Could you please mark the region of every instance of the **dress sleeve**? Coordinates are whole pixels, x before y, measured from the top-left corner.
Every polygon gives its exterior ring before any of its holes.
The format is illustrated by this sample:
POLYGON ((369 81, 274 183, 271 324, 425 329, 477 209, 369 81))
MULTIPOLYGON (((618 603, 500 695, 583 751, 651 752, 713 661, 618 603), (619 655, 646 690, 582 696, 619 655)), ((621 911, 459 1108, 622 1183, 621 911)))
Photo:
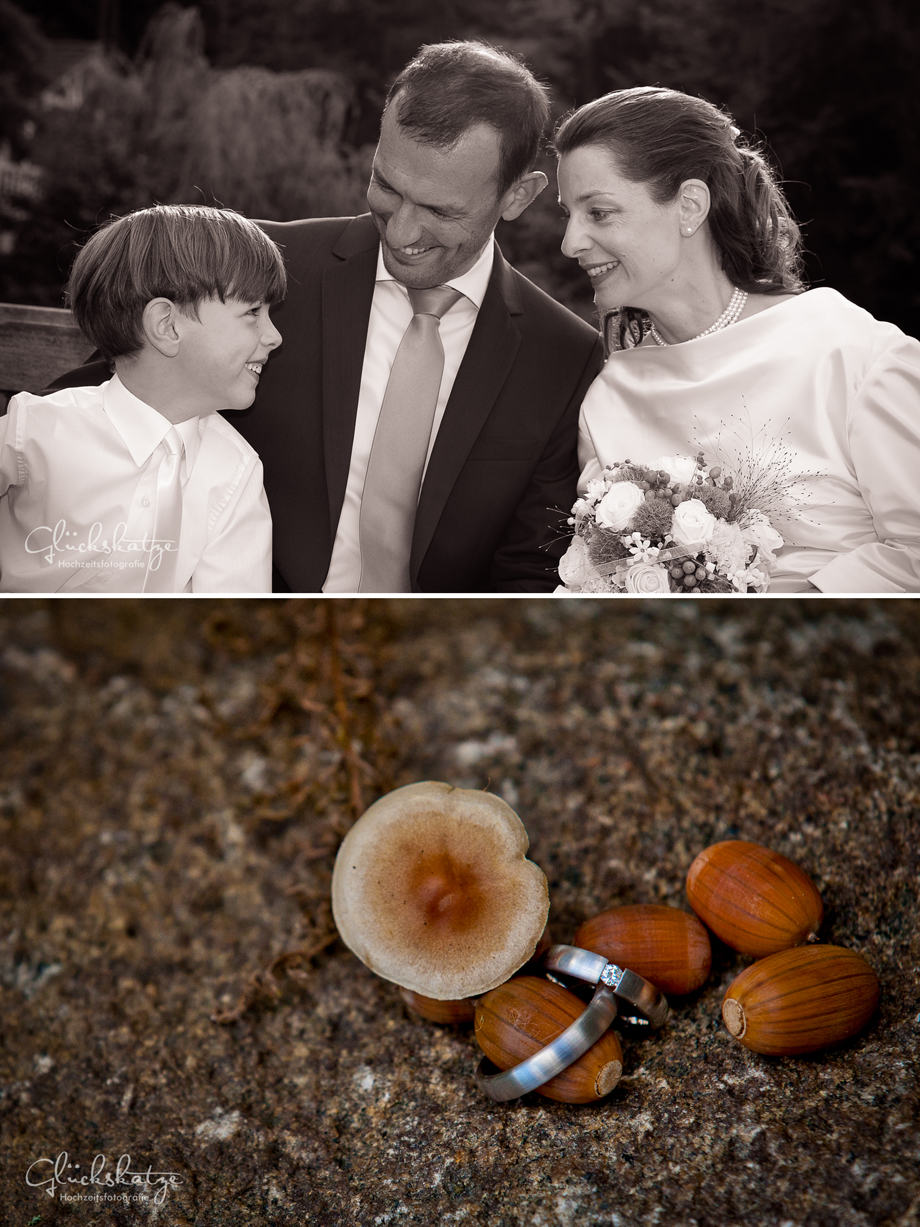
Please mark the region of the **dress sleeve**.
POLYGON ((14 462, 15 458, 11 447, 7 447, 7 437, 9 421, 8 413, 0 417, 0 497, 7 493, 8 488, 13 482, 15 474, 14 462))
POLYGON ((17 486, 23 482, 22 458, 17 449, 17 435, 21 430, 19 411, 23 401, 29 394, 20 394, 11 398, 6 413, 0 417, 0 497, 6 494, 11 486, 17 486))
POLYGON ((198 593, 270 593, 272 589, 271 575, 272 559, 272 525, 270 511, 263 487, 263 471, 261 461, 254 457, 237 489, 236 496, 222 513, 193 573, 191 591, 198 593))
POLYGON ((813 585, 831 594, 920 592, 920 342, 901 333, 875 361, 854 397, 847 428, 852 464, 861 493, 872 518, 877 540, 840 554, 810 577, 813 585))
POLYGON ((588 482, 602 476, 603 471, 592 436, 587 428, 584 410, 582 407, 579 420, 578 447, 578 460, 580 472, 577 487, 577 495, 581 498, 586 495, 588 482))

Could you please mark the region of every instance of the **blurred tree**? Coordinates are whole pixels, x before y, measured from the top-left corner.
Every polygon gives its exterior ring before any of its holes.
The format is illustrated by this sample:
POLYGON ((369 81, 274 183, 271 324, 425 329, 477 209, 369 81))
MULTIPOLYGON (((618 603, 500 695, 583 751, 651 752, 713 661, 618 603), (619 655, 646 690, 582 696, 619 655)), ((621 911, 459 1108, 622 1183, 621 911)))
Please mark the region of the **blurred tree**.
POLYGON ((762 125, 771 134, 775 113, 776 138, 771 137, 789 179, 800 181, 790 188, 790 197, 800 216, 808 219, 809 272, 813 281, 820 278, 881 318, 890 319, 920 337, 920 221, 915 202, 920 183, 920 97, 912 81, 920 60, 920 13, 912 0, 879 0, 869 8, 854 7, 841 0, 830 0, 816 9, 812 28, 805 32, 812 55, 799 57, 795 69, 787 60, 776 82, 771 115, 762 125))
POLYGON ((0 260, 0 299, 58 305, 66 272, 79 242, 105 217, 160 202, 217 202, 257 217, 283 220, 301 216, 347 214, 363 209, 368 170, 366 152, 342 148, 341 138, 352 95, 347 79, 329 71, 308 70, 279 74, 257 68, 211 69, 203 53, 203 31, 197 10, 165 4, 153 16, 135 64, 112 57, 97 63, 82 106, 77 111, 55 110, 44 114, 30 157, 46 170, 47 195, 21 226, 14 250, 0 260))
POLYGON ((22 157, 28 149, 30 125, 33 121, 36 94, 46 82, 42 66, 46 43, 36 22, 8 0, 0 0, 0 145, 7 144, 15 157, 22 157))
POLYGON ((154 11, 162 4, 163 0, 71 0, 17 0, 18 7, 35 19, 48 38, 72 38, 101 41, 111 43, 127 54, 134 56, 145 28, 154 11))
POLYGON ((91 39, 95 37, 96 17, 96 0, 18 0, 17 7, 28 14, 41 28, 44 34, 50 38, 70 38, 91 39))

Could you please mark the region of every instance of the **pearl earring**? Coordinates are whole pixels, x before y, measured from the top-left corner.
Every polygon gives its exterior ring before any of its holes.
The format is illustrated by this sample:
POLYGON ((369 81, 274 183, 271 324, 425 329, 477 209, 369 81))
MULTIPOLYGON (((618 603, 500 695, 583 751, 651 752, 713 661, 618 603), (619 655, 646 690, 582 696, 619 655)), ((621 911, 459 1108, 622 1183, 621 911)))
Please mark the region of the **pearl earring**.
POLYGON ((692 228, 688 227, 686 230, 686 234, 689 236, 693 233, 692 228))

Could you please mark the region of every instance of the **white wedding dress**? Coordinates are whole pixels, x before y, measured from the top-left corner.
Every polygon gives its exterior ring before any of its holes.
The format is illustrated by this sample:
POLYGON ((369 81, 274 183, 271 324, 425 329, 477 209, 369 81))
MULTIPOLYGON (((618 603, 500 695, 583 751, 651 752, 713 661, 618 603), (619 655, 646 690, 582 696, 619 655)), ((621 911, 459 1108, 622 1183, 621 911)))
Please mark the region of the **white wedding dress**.
POLYGON ((773 567, 769 592, 801 592, 811 583, 828 594, 920 592, 920 343, 891 324, 880 322, 833 290, 822 287, 778 303, 717 333, 668 347, 646 345, 613 353, 586 396, 580 416, 580 496, 608 463, 626 460, 651 464, 662 455, 706 453, 707 464, 723 462, 728 469, 773 445, 792 459, 786 475, 799 474, 804 497, 797 511, 770 519, 785 541, 773 567))

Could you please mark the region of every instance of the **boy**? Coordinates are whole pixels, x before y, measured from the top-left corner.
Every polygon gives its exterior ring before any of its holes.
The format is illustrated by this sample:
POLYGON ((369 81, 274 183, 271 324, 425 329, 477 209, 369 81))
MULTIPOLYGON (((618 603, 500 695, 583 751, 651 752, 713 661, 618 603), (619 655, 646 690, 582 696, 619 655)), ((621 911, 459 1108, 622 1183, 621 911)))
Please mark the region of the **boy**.
POLYGON ((253 222, 227 209, 163 204, 113 220, 92 236, 75 261, 66 292, 77 324, 114 369, 113 377, 101 386, 65 389, 41 398, 25 392, 13 398, 6 418, 0 418, 0 592, 271 592, 271 522, 257 453, 216 411, 247 408, 253 401, 262 366, 282 339, 269 318, 269 308, 285 296, 286 277, 279 249, 253 222))

